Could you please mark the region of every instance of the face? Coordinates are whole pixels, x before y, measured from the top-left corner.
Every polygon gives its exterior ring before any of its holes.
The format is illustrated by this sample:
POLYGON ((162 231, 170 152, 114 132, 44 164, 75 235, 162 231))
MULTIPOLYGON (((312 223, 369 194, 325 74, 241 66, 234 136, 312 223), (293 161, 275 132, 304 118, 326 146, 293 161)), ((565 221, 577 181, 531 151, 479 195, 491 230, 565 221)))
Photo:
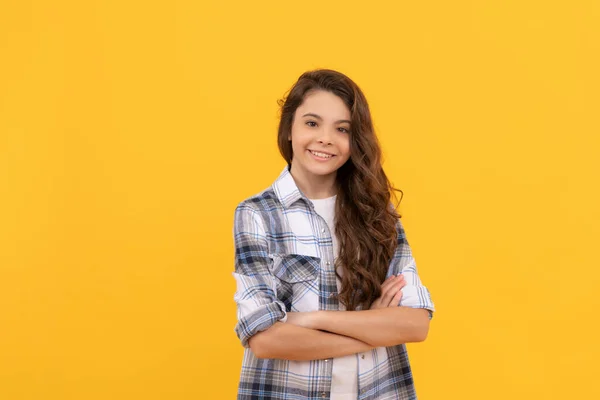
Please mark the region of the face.
POLYGON ((305 97, 302 105, 297 108, 291 130, 291 137, 293 153, 292 168, 307 178, 316 177, 335 177, 336 171, 350 158, 350 124, 351 116, 350 111, 341 98, 330 92, 320 90, 313 92, 309 92, 305 97))

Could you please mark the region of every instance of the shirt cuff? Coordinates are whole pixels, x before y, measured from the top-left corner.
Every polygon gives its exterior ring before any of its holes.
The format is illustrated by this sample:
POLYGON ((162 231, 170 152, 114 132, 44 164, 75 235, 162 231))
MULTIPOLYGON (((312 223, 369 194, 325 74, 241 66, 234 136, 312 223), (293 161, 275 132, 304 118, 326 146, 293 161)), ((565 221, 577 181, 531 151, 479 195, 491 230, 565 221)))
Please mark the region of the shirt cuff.
POLYGON ((235 328, 236 333, 243 347, 249 348, 249 343, 250 338, 259 332, 267 330, 269 328, 277 322, 286 322, 287 316, 283 303, 277 301, 261 306, 252 312, 239 320, 235 328))

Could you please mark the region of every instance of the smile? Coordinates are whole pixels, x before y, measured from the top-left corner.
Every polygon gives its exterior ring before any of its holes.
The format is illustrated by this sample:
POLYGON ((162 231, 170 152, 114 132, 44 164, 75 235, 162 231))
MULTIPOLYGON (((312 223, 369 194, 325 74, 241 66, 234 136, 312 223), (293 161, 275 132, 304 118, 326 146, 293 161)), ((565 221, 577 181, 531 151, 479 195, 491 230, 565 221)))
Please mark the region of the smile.
POLYGON ((329 159, 333 157, 334 157, 334 155, 326 153, 319 152, 310 150, 308 150, 312 155, 321 159, 329 159))

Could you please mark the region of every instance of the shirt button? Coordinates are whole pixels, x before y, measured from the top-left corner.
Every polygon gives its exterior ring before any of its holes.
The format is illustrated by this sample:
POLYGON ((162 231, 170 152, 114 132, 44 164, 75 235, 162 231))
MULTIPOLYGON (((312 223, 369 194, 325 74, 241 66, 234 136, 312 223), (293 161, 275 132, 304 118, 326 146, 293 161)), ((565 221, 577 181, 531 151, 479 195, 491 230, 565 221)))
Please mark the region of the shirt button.
POLYGON ((324 233, 325 233, 325 228, 322 228, 321 232, 324 233))
POLYGON ((326 265, 329 266, 330 264, 329 260, 328 262, 327 260, 326 265))
POLYGON ((331 298, 335 297, 335 293, 332 293, 328 296, 331 298))
POLYGON ((321 395, 322 398, 326 398, 327 397, 327 393, 326 392, 322 392, 321 395))

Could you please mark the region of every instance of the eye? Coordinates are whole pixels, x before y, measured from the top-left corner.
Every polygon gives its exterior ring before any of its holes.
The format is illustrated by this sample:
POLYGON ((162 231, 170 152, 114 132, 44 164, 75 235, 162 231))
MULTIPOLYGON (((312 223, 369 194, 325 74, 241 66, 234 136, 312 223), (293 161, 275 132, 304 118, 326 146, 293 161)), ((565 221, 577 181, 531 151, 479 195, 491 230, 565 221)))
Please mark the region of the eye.
POLYGON ((311 127, 313 127, 317 126, 316 122, 314 121, 307 121, 306 124, 307 125, 311 127))
POLYGON ((349 133, 349 130, 343 127, 339 127, 338 129, 340 132, 349 133))

